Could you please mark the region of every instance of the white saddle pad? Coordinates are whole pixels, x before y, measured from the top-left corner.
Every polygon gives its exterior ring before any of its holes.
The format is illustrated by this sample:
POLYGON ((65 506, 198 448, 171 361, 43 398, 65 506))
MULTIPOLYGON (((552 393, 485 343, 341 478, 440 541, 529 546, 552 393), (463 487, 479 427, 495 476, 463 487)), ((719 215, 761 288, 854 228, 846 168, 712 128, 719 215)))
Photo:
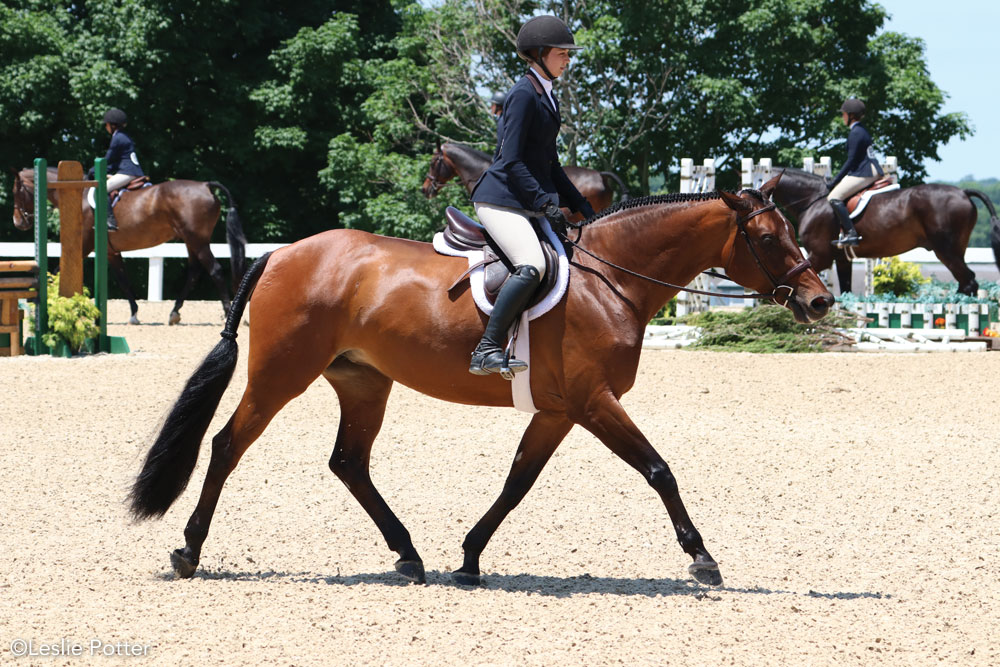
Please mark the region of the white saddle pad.
POLYGON ((848 217, 853 218, 859 217, 873 196, 900 189, 900 184, 894 182, 894 184, 875 190, 870 190, 866 191, 862 194, 857 207, 848 217))
MULTIPOLYGON (((551 310, 564 296, 568 287, 569 277, 569 262, 562 244, 551 229, 548 221, 541 219, 540 227, 558 253, 558 273, 556 285, 539 303, 522 313, 520 327, 513 354, 528 364, 528 370, 515 375, 511 382, 513 403, 516 409, 531 413, 538 412, 533 403, 530 388, 530 375, 531 371, 529 322, 551 310)), ((488 301, 485 291, 485 267, 478 267, 469 274, 472 295, 477 306, 486 316, 492 313, 493 306, 488 301)), ((482 261, 484 253, 480 250, 472 251, 457 250, 447 245, 442 232, 434 235, 433 246, 437 252, 444 255, 466 257, 470 267, 482 261)))

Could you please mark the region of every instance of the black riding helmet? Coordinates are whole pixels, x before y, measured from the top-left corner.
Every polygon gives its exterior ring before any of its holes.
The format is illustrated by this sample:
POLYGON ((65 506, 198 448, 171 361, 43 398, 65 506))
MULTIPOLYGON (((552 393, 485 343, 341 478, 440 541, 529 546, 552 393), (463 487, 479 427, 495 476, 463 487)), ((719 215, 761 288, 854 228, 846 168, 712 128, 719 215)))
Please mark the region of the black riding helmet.
POLYGON ((124 126, 127 122, 127 116, 122 110, 115 108, 110 108, 104 115, 102 122, 118 126, 124 126))
POLYGON ((516 45, 518 54, 522 59, 539 64, 551 80, 555 79, 541 61, 542 48, 562 48, 570 50, 578 50, 582 48, 576 45, 572 33, 563 21, 557 17, 549 15, 544 15, 531 18, 523 24, 517 36, 516 45))
POLYGON ((506 93, 501 91, 494 93, 491 99, 491 104, 496 105, 501 107, 504 105, 506 98, 506 93))
POLYGON ((866 109, 864 103, 860 100, 856 98, 849 98, 842 104, 841 111, 859 118, 865 114, 866 109))

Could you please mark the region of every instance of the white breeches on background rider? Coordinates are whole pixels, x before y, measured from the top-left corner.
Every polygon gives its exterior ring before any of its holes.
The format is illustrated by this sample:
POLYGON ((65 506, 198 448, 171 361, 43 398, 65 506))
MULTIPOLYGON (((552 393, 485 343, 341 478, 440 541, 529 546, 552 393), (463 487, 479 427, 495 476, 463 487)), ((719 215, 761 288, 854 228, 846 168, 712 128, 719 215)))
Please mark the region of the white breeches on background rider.
MULTIPOLYGON (((114 174, 107 177, 106 184, 109 193, 115 189, 124 187, 136 177, 128 174, 114 174)), ((86 192, 86 201, 90 203, 91 207, 95 206, 94 199, 96 195, 96 188, 88 188, 86 192)))
POLYGON ((873 165, 872 168, 873 176, 865 177, 847 175, 831 190, 827 197, 828 201, 834 200, 847 201, 849 197, 876 181, 879 177, 873 165))
POLYGON ((529 218, 536 216, 531 211, 478 202, 474 204, 477 216, 491 238, 496 242, 515 268, 524 265, 534 266, 541 277, 545 272, 545 259, 533 225, 529 218))

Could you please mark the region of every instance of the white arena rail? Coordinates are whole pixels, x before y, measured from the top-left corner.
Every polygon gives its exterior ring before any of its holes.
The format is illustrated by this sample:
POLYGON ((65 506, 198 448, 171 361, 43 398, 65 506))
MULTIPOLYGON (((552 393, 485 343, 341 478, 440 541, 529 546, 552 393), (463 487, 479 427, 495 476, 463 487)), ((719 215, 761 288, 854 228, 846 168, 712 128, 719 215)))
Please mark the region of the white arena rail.
MULTIPOLYGON (((163 301, 163 292, 164 258, 188 258, 186 246, 181 243, 165 243, 151 248, 122 252, 124 259, 148 259, 148 278, 147 301, 163 301)), ((33 242, 0 242, 0 258, 34 258, 35 248, 33 242)), ((266 253, 288 244, 248 243, 246 247, 246 255, 247 259, 259 257, 266 253)), ((229 258, 229 245, 224 243, 214 243, 209 245, 213 254, 218 258, 229 258)), ((50 258, 61 256, 61 243, 49 241, 48 246, 48 254, 50 258)))

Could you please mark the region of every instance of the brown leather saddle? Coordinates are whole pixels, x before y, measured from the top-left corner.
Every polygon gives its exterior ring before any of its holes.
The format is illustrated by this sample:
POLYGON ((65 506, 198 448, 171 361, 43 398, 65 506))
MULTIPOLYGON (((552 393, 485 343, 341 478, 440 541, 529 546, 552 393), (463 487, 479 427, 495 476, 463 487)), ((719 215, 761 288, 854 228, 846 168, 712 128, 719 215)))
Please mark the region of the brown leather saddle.
POLYGON ((851 196, 846 203, 846 206, 849 214, 854 212, 857 208, 861 199, 862 194, 868 191, 887 187, 893 184, 891 177, 883 177, 851 196))
POLYGON ((144 175, 135 178, 128 183, 123 187, 113 190, 108 193, 112 201, 112 207, 119 201, 124 192, 136 190, 152 186, 149 176, 144 175))
MULTIPOLYGON (((444 240, 450 247, 460 250, 483 250, 485 259, 467 269, 448 289, 449 292, 466 279, 473 270, 482 266, 485 274, 484 286, 488 301, 493 304, 498 293, 514 268, 506 257, 497 249, 480 224, 454 207, 448 206, 445 213, 447 223, 443 233, 444 240)), ((528 309, 543 299, 556 284, 558 279, 558 254, 547 239, 536 229, 545 260, 546 270, 541 284, 529 302, 528 309)))

